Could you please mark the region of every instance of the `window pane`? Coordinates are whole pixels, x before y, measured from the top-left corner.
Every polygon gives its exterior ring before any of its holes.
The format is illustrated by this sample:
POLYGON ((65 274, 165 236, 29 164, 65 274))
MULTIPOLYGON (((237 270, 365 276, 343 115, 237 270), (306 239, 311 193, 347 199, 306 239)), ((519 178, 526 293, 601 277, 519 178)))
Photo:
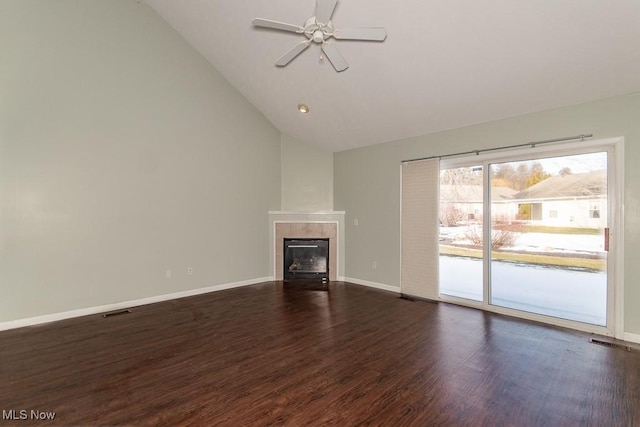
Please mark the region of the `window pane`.
POLYGON ((439 244, 440 254, 439 275, 440 293, 447 295, 479 301, 483 300, 482 224, 483 200, 483 189, 482 166, 469 167, 441 170, 440 179, 440 227, 439 244))
POLYGON ((604 248, 604 231, 607 226, 607 152, 492 164, 490 168, 491 186, 491 304, 546 315, 604 326, 606 322, 607 293, 606 252, 604 248))

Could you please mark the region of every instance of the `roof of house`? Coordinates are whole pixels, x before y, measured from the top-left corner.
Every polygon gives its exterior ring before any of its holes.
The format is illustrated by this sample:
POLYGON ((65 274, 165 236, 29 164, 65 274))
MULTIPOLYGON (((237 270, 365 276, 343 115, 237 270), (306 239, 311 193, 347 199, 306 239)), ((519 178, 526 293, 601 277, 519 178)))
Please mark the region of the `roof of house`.
MULTIPOLYGON (((458 203, 483 203, 483 189, 482 185, 440 185, 440 198, 442 201, 458 203)), ((492 202, 507 201, 512 199, 512 197, 517 191, 507 187, 492 187, 491 192, 491 198, 492 202)))
POLYGON ((562 176, 553 176, 542 181, 514 195, 513 199, 540 199, 586 197, 602 196, 607 193, 607 170, 597 170, 592 172, 576 174, 570 174, 562 176))
MULTIPOLYGON (((562 176, 552 176, 524 190, 519 192, 508 187, 491 187, 491 198, 492 202, 539 199, 578 198, 599 197, 607 194, 607 170, 598 170, 592 172, 576 174, 569 174, 562 176)), ((447 202, 462 203, 483 203, 483 187, 479 185, 440 185, 440 199, 447 202)))

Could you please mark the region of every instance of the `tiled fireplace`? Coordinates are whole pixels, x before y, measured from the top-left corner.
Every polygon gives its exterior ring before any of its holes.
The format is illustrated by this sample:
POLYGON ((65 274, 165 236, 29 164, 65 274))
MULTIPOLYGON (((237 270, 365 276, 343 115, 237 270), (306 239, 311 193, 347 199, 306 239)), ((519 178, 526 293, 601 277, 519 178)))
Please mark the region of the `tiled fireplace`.
POLYGON ((284 239, 329 239, 329 281, 343 280, 344 276, 343 266, 344 262, 344 212, 331 211, 327 212, 289 212, 269 211, 271 231, 271 246, 270 251, 273 262, 273 276, 275 280, 284 280, 284 239))

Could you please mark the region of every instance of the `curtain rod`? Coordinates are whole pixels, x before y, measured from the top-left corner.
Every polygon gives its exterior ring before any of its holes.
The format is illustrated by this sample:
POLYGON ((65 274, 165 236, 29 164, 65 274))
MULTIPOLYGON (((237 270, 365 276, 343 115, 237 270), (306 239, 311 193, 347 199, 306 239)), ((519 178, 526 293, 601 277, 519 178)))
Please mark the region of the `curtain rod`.
POLYGON ((534 148, 538 145, 559 142, 577 140, 583 141, 587 138, 591 138, 594 134, 582 134, 580 135, 553 139, 540 141, 530 142, 499 147, 484 149, 472 150, 468 151, 434 156, 407 160, 403 160, 402 163, 424 160, 435 159, 439 159, 457 156, 473 154, 478 155, 481 153, 497 151, 530 146, 534 148))

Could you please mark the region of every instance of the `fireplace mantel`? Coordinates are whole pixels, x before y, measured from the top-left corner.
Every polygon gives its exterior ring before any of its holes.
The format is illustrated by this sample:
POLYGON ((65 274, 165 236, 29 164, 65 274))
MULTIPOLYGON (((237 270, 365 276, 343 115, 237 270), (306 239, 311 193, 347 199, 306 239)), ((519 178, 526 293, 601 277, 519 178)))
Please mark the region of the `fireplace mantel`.
POLYGON ((344 281, 344 240, 345 211, 292 212, 288 211, 269 211, 270 241, 269 250, 271 262, 271 274, 274 280, 282 280, 282 264, 281 243, 282 238, 309 237, 326 237, 330 239, 330 280, 344 281))

